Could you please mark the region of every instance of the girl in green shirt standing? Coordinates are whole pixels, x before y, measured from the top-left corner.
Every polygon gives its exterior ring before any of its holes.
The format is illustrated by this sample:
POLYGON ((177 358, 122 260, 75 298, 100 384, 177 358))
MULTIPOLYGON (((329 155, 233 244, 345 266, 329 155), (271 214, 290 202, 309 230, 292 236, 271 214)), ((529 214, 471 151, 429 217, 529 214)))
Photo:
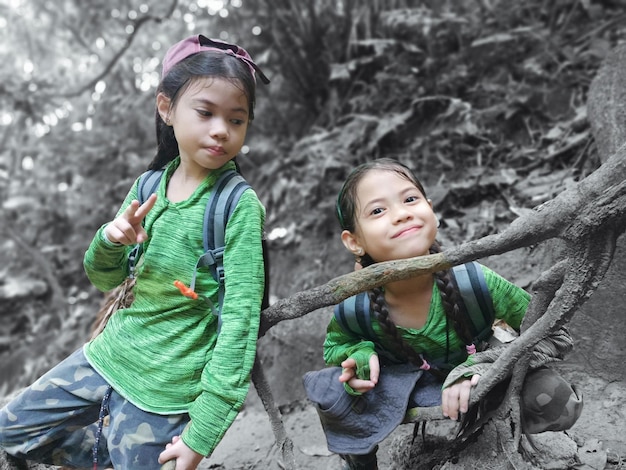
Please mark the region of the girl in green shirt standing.
POLYGON ((170 47, 163 61, 162 79, 156 99, 157 154, 149 168, 165 168, 157 190, 140 206, 137 181, 131 188, 114 220, 99 229, 85 255, 84 264, 88 277, 99 290, 108 291, 123 283, 128 274, 128 253, 136 243, 143 243, 143 256, 136 265, 132 304, 112 315, 102 333, 51 370, 0 411, 0 447, 18 458, 65 466, 84 468, 154 469, 168 461, 175 461, 176 470, 194 470, 203 458, 211 454, 239 412, 247 394, 256 348, 264 286, 262 239, 265 210, 252 189, 244 191, 226 227, 224 260, 225 286, 219 334, 217 317, 212 314, 211 304, 218 305, 218 285, 207 269, 195 266, 203 250, 203 215, 215 181, 226 170, 236 168, 233 160, 243 146, 249 123, 254 115, 256 77, 269 82, 243 48, 196 34, 170 47), (189 283, 197 269, 196 299, 184 297, 174 284, 178 280, 189 283), (108 414, 109 425, 102 425, 108 414))
MULTIPOLYGON (((324 359, 329 368, 305 374, 304 383, 308 396, 317 406, 330 450, 341 455, 346 469, 378 469, 376 451, 380 442, 404 420, 407 409, 441 405, 444 415, 454 420, 467 411, 471 389, 478 383, 480 375, 469 370, 443 383, 451 369, 463 364, 471 367, 476 349, 471 331, 470 320, 458 304, 459 293, 448 270, 388 283, 369 292, 372 317, 360 316, 361 327, 346 332, 337 319, 338 309, 329 324, 324 345, 324 359), (372 325, 362 325, 369 318, 372 325)), ((336 210, 342 228, 341 239, 346 248, 355 255, 357 263, 365 267, 373 263, 427 255, 441 251, 436 240, 439 223, 422 185, 407 167, 394 160, 382 158, 361 165, 351 172, 339 193, 336 210)), ((496 317, 518 331, 530 300, 529 294, 484 266, 479 266, 491 297, 496 317)), ((564 393, 570 394, 571 389, 565 386, 564 393)), ((580 413, 579 407, 572 414, 580 413)))

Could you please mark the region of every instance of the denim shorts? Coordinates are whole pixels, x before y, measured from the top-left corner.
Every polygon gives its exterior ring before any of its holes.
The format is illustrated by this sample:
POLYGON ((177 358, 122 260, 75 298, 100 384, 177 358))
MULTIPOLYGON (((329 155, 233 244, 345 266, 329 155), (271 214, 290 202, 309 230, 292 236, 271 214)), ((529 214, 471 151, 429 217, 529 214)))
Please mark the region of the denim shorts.
POLYGON ((100 469, 111 467, 138 470, 159 468, 158 456, 175 435, 180 435, 190 419, 188 414, 160 415, 141 410, 119 395, 92 367, 86 359, 81 348, 49 371, 0 410, 0 447, 15 457, 52 465, 82 468, 94 468, 94 459, 100 469))

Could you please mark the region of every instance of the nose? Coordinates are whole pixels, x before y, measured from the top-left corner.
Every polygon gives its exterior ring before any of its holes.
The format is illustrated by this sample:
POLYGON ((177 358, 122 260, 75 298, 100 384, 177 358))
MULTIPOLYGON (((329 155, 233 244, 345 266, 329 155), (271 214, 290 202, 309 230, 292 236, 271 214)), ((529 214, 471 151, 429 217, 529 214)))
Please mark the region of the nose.
POLYGON ((210 135, 214 138, 218 140, 223 140, 227 139, 229 133, 228 128, 227 122, 223 119, 216 116, 211 122, 210 135))
POLYGON ((395 223, 403 222, 412 218, 412 214, 404 204, 396 204, 392 209, 393 219, 395 223))

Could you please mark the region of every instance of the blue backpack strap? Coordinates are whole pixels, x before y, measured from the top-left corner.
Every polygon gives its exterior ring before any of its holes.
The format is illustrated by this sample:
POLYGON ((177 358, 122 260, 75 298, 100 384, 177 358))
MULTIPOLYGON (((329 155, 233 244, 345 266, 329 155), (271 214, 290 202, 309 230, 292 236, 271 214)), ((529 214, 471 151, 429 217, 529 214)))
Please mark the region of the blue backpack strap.
MULTIPOLYGON (((164 172, 164 168, 159 170, 149 170, 140 175, 138 183, 137 195, 137 199, 141 205, 149 198, 151 194, 155 193, 158 188, 161 179, 164 172)), ((134 277, 135 264, 141 255, 142 249, 142 244, 136 244, 129 253, 128 260, 129 277, 134 277)))
POLYGON ((372 326, 371 317, 372 312, 369 294, 365 291, 345 300, 339 304, 335 306, 334 313, 335 319, 344 332, 348 333, 360 338, 371 341, 374 345, 377 353, 381 359, 388 363, 399 363, 403 361, 396 357, 382 345, 379 337, 375 332, 372 326))
POLYGON ((371 313, 369 296, 367 292, 363 292, 344 300, 344 301, 335 306, 334 313, 336 321, 345 332, 376 342, 377 336, 374 331, 371 324, 371 313))
POLYGON ((159 170, 149 170, 145 172, 140 176, 138 184, 138 200, 140 204, 143 204, 151 195, 157 191, 161 178, 164 172, 164 168, 159 170))
POLYGON ((218 324, 218 332, 221 326, 221 311, 225 292, 223 259, 225 246, 225 233, 227 224, 241 196, 250 186, 242 176, 234 170, 226 170, 217 180, 209 197, 205 211, 203 229, 203 242, 205 253, 199 258, 191 281, 190 288, 195 290, 195 281, 198 267, 208 267, 213 277, 218 283, 218 304, 217 308, 218 324))
POLYGON ((495 312, 491 296, 481 267, 479 263, 473 261, 465 264, 453 267, 452 269, 454 276, 465 310, 471 321, 472 332, 474 337, 474 344, 479 345, 477 344, 487 339, 492 335, 492 325, 495 319, 495 312))

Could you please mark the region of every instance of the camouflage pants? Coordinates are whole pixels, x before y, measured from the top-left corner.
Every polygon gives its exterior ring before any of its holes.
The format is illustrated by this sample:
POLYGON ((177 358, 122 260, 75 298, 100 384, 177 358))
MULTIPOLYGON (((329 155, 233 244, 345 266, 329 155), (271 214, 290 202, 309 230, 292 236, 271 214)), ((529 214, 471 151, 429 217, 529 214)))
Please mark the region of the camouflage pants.
POLYGON ((94 468, 94 446, 97 440, 97 468, 112 467, 131 470, 159 469, 158 457, 174 435, 180 435, 189 420, 188 414, 160 415, 141 410, 119 395, 88 363, 81 348, 48 372, 0 410, 0 447, 15 457, 53 465, 81 468, 94 468), (97 439, 99 423, 101 427, 101 438, 97 439), (103 415, 108 415, 107 420, 100 420, 103 415), (102 427, 102 421, 109 422, 102 427))

